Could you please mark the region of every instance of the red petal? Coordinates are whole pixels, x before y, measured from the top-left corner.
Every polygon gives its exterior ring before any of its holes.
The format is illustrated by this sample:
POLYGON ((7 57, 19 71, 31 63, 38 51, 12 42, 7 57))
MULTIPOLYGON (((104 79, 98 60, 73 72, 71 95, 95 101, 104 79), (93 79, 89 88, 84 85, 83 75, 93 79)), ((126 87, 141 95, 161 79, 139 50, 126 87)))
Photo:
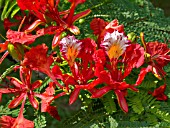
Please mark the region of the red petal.
POLYGON ((55 35, 52 42, 52 49, 54 49, 57 45, 58 47, 59 42, 61 38, 61 33, 62 33, 64 29, 62 28, 63 29, 59 29, 55 35))
POLYGON ((21 81, 14 77, 7 77, 8 80, 9 78, 10 83, 12 83, 15 87, 21 89, 19 88, 24 88, 25 87, 21 81))
POLYGON ((4 94, 8 93, 12 93, 19 92, 21 90, 10 88, 0 88, 0 93, 6 93, 4 94))
POLYGON ((0 43, 0 53, 5 51, 6 49, 7 51, 8 41, 4 42, 6 43, 0 43))
POLYGON ((35 46, 37 47, 32 47, 29 52, 26 53, 24 57, 23 64, 23 65, 31 67, 33 70, 37 70, 42 72, 48 75, 50 71, 50 67, 53 62, 53 57, 51 56, 47 56, 48 47, 44 44, 40 45, 35 46))
POLYGON ((81 18, 86 16, 91 13, 91 10, 89 9, 87 10, 77 14, 74 16, 73 15, 72 23, 73 23, 77 20, 81 18))
POLYGON ((79 41, 82 42, 80 51, 78 55, 78 57, 82 58, 83 60, 88 61, 92 60, 93 58, 92 57, 94 56, 92 56, 96 50, 97 46, 95 41, 90 38, 87 38, 79 41))
POLYGON ((38 109, 39 105, 37 100, 36 99, 33 94, 28 94, 28 97, 31 104, 35 109, 38 109))
POLYGON ((143 81, 145 76, 148 72, 152 71, 152 67, 150 66, 146 67, 148 68, 142 68, 139 75, 138 74, 138 78, 135 84, 135 86, 136 86, 140 85, 142 81, 143 81))
POLYGON ((110 86, 105 86, 101 88, 92 93, 92 98, 100 98, 111 90, 112 90, 112 87, 110 86))
POLYGON ((69 104, 73 104, 77 99, 79 95, 80 91, 80 88, 75 88, 73 92, 71 93, 69 101, 69 104))
POLYGON ((112 32, 116 30, 117 30, 121 33, 124 32, 124 26, 122 25, 117 25, 119 24, 117 19, 116 19, 112 21, 105 27, 106 31, 112 31, 112 32))
POLYGON ((2 116, 0 119, 0 127, 3 128, 11 128, 12 127, 14 122, 15 122, 15 118, 13 118, 9 116, 2 116))
POLYGON ((48 106, 47 111, 51 116, 58 120, 60 120, 60 116, 59 115, 56 107, 52 106, 48 106))
POLYGON ((152 94, 152 96, 156 97, 157 100, 164 100, 164 101, 168 99, 168 97, 164 94, 166 87, 166 85, 163 85, 158 88, 156 88, 152 94))
POLYGON ((28 45, 29 44, 33 43, 37 37, 42 36, 40 35, 29 35, 24 32, 20 32, 11 30, 9 29, 6 34, 8 35, 6 37, 9 39, 6 41, 9 41, 14 44, 15 43, 19 43, 28 45))
POLYGON ((24 3, 23 0, 17 0, 17 3, 21 10, 26 10, 27 8, 24 3))
MULTIPOLYGON (((44 24, 44 22, 43 22, 39 19, 35 21, 24 31, 27 33, 31 32, 38 26, 42 24, 44 24)), ((39 34, 40 34, 40 33, 39 32, 39 34)))
POLYGON ((73 25, 69 27, 68 30, 75 35, 76 35, 80 34, 80 31, 78 27, 73 25))
POLYGON ((39 80, 35 81, 31 86, 32 86, 31 89, 32 87, 31 91, 32 90, 39 88, 41 86, 42 82, 41 80, 39 80))
POLYGON ((128 111, 128 105, 125 98, 123 93, 119 90, 115 90, 115 94, 116 94, 119 105, 123 111, 127 113, 128 111))
POLYGON ((102 19, 98 18, 94 18, 91 22, 90 25, 91 30, 92 29, 94 34, 97 35, 101 34, 101 33, 104 29, 108 23, 106 22, 102 19))
POLYGON ((12 100, 8 106, 10 108, 14 108, 18 106, 22 101, 24 97, 26 94, 24 93, 20 94, 19 96, 12 100))

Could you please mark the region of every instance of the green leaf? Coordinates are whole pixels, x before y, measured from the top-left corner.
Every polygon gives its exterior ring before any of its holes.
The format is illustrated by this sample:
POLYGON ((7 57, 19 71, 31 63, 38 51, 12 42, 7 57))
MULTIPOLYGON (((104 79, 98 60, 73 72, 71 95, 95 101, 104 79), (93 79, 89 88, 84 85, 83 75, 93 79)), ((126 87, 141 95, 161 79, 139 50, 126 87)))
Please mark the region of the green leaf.
POLYGON ((1 20, 4 20, 4 18, 8 9, 9 3, 10 5, 10 0, 6 0, 5 3, 3 11, 1 15, 1 20))
POLYGON ((38 115, 36 119, 34 119, 35 128, 41 128, 46 127, 46 120, 45 116, 42 115, 38 115))
POLYGON ((14 67, 18 65, 19 64, 14 64, 16 65, 12 65, 10 68, 6 69, 6 70, 0 77, 0 84, 4 78, 13 71, 14 67))
POLYGON ((16 13, 20 11, 20 8, 17 6, 16 5, 12 11, 11 16, 12 19, 16 13))
POLYGON ((113 114, 112 113, 117 111, 116 105, 114 99, 113 92, 111 92, 107 93, 106 95, 104 95, 102 99, 101 98, 103 105, 104 103, 104 107, 109 114, 113 114))
POLYGON ((17 5, 16 1, 12 1, 10 4, 8 9, 3 17, 3 20, 9 16, 9 15, 13 10, 12 9, 17 5))

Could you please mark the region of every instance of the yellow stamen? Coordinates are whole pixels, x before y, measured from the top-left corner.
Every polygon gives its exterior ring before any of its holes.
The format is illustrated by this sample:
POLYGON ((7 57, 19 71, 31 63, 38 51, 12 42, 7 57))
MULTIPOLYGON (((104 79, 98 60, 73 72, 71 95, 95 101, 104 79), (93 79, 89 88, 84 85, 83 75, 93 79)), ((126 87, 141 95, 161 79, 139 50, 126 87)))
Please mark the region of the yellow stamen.
POLYGON ((110 59, 114 58, 118 58, 123 54, 123 50, 119 44, 117 43, 118 44, 113 44, 108 51, 108 55, 110 59))

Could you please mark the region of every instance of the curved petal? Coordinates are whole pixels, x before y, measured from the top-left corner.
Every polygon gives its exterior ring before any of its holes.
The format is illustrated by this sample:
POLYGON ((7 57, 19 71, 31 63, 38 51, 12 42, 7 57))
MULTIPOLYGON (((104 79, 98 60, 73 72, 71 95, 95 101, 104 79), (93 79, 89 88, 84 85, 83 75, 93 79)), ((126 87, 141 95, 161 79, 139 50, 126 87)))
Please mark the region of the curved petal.
POLYGON ((123 111, 127 113, 128 111, 128 105, 125 98, 123 93, 119 90, 116 90, 114 91, 117 97, 117 98, 119 105, 123 111))
POLYGON ((60 116, 59 115, 56 107, 52 106, 48 106, 47 111, 51 116, 58 120, 60 120, 60 116))
POLYGON ((79 19, 86 16, 91 13, 91 10, 89 9, 87 10, 86 10, 77 14, 74 16, 73 15, 72 23, 73 23, 79 19))
POLYGON ((81 89, 79 88, 75 88, 73 92, 71 93, 69 101, 69 104, 73 104, 77 99, 79 95, 81 89))
POLYGON ((91 98, 100 98, 111 90, 112 90, 112 87, 108 86, 105 86, 97 90, 94 91, 96 92, 93 92, 91 98))
POLYGON ((152 71, 152 67, 150 65, 146 68, 142 68, 139 75, 138 74, 138 78, 135 84, 135 86, 137 86, 141 84, 145 76, 148 72, 152 71))
POLYGON ((31 86, 31 90, 33 90, 39 88, 41 86, 42 82, 41 80, 38 80, 34 82, 31 86))
MULTIPOLYGON (((28 97, 31 104, 35 109, 38 109, 39 105, 38 101, 34 96, 33 94, 28 94, 28 97)), ((32 91, 32 93, 33 93, 33 92, 32 91)))
POLYGON ((24 96, 27 94, 23 93, 21 94, 17 97, 12 100, 8 106, 8 108, 14 108, 18 106, 22 101, 24 97, 24 96))
POLYGON ((10 82, 11 83, 17 88, 24 88, 25 87, 21 81, 14 77, 7 77, 7 78, 10 82))

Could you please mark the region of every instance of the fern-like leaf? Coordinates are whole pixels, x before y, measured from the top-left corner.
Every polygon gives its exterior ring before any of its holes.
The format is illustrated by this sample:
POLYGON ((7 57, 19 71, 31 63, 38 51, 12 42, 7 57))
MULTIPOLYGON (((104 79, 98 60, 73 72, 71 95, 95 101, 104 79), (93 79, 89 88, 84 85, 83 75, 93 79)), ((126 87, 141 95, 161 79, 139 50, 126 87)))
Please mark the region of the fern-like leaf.
POLYGON ((105 109, 106 109, 107 113, 112 114, 112 113, 117 111, 116 105, 114 99, 114 97, 112 92, 107 93, 106 96, 105 94, 101 100, 103 104, 105 109))
POLYGON ((4 78, 13 71, 14 67, 18 65, 19 64, 14 64, 16 65, 13 65, 7 69, 6 70, 0 77, 0 84, 4 78))
POLYGON ((46 120, 45 116, 41 115, 38 115, 36 119, 34 119, 34 122, 35 128, 41 128, 46 127, 46 120))
MULTIPOLYGON (((5 0, 5 2, 0 2, 2 4, 0 5, 1 7, 4 6, 1 16, 1 20, 5 20, 4 19, 9 17, 10 13, 11 14, 11 18, 18 12, 19 12, 20 9, 17 4, 16 0, 5 0)), ((2 1, 4 0, 0 0, 2 1)))

